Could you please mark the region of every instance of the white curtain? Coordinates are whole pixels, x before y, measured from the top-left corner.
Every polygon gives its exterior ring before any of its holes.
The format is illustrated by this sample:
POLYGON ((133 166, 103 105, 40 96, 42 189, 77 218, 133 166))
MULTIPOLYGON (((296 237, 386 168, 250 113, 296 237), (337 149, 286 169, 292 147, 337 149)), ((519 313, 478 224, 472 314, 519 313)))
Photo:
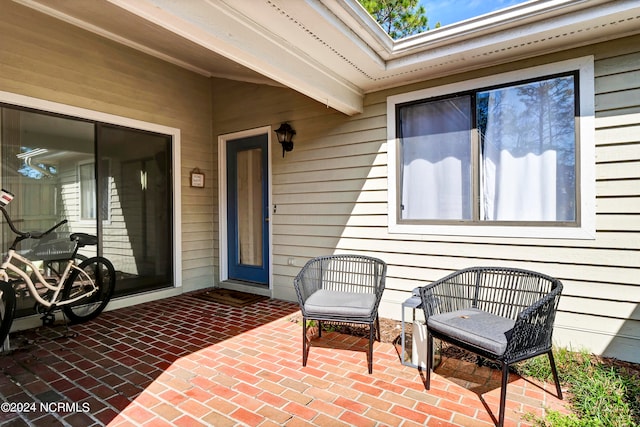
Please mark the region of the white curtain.
POLYGON ((523 156, 519 157, 514 156, 509 150, 501 148, 500 141, 486 146, 484 162, 484 220, 525 221, 556 221, 556 181, 557 172, 556 163, 556 152, 552 150, 547 150, 540 154, 534 154, 530 152, 523 156))
POLYGON ((471 118, 469 96, 408 106, 401 108, 401 152, 402 160, 401 183, 401 219, 470 219, 472 214, 471 197, 471 157, 470 130, 471 118))
POLYGON ((549 94, 549 85, 526 85, 526 92, 518 87, 495 90, 485 93, 488 97, 482 161, 482 220, 497 221, 556 221, 573 219, 563 217, 566 211, 573 216, 573 210, 565 207, 573 205, 574 192, 557 191, 562 177, 573 172, 564 168, 573 168, 572 162, 567 165, 559 161, 558 148, 567 140, 557 129, 566 129, 565 117, 557 113, 557 105, 549 94))

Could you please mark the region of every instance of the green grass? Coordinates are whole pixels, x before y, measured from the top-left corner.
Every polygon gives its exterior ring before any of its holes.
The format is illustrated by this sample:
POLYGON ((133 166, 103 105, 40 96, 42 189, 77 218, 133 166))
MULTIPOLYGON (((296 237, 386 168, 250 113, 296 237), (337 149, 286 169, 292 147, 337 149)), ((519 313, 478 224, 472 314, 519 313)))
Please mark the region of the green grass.
MULTIPOLYGON (((568 415, 551 410, 545 418, 529 417, 537 426, 572 427, 628 427, 640 425, 640 375, 637 371, 613 360, 598 358, 586 352, 573 352, 566 349, 554 349, 554 355, 561 383, 568 389, 567 398, 573 413, 568 415)), ((521 363, 516 368, 521 375, 548 381, 553 381, 547 356, 543 355, 521 363)))

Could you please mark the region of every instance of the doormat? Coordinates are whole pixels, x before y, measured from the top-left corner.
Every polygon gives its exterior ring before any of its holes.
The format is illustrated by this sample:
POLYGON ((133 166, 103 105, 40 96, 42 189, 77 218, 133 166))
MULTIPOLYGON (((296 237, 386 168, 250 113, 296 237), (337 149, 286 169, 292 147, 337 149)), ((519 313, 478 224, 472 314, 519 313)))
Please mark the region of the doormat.
POLYGON ((212 289, 192 295, 193 297, 207 301, 214 302, 235 307, 242 307, 253 304, 260 301, 270 298, 266 296, 252 294, 233 290, 216 288, 217 289, 212 289))

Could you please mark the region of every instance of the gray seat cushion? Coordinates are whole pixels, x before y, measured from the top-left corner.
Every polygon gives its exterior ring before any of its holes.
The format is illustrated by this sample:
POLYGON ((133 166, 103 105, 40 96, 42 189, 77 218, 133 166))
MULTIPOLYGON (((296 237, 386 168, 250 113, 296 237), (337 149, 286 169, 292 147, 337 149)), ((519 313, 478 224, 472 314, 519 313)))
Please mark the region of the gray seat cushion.
POLYGON ((428 328, 477 347, 499 356, 505 352, 508 340, 515 323, 514 320, 491 314, 478 309, 470 308, 451 312, 434 315, 429 317, 427 321, 428 328))
POLYGON ((312 294, 306 301, 304 305, 305 310, 308 315, 315 316, 347 317, 350 318, 357 317, 370 318, 374 308, 376 300, 375 294, 343 292, 320 289, 312 294))

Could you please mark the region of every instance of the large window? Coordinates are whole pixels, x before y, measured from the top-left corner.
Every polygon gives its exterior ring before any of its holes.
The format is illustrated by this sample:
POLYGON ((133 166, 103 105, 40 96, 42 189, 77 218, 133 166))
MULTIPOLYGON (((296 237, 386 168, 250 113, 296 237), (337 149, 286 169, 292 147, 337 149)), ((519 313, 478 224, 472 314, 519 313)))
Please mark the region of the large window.
POLYGON ((588 84, 581 84, 583 79, 592 79, 592 61, 584 60, 537 68, 389 98, 390 130, 390 183, 390 227, 392 231, 457 234, 555 237, 550 229, 574 230, 562 233, 556 237, 586 237, 584 220, 593 214, 592 207, 582 202, 592 198, 592 192, 581 178, 582 173, 591 176, 592 162, 585 154, 594 152, 587 128, 593 114, 581 100, 593 97, 588 84))

